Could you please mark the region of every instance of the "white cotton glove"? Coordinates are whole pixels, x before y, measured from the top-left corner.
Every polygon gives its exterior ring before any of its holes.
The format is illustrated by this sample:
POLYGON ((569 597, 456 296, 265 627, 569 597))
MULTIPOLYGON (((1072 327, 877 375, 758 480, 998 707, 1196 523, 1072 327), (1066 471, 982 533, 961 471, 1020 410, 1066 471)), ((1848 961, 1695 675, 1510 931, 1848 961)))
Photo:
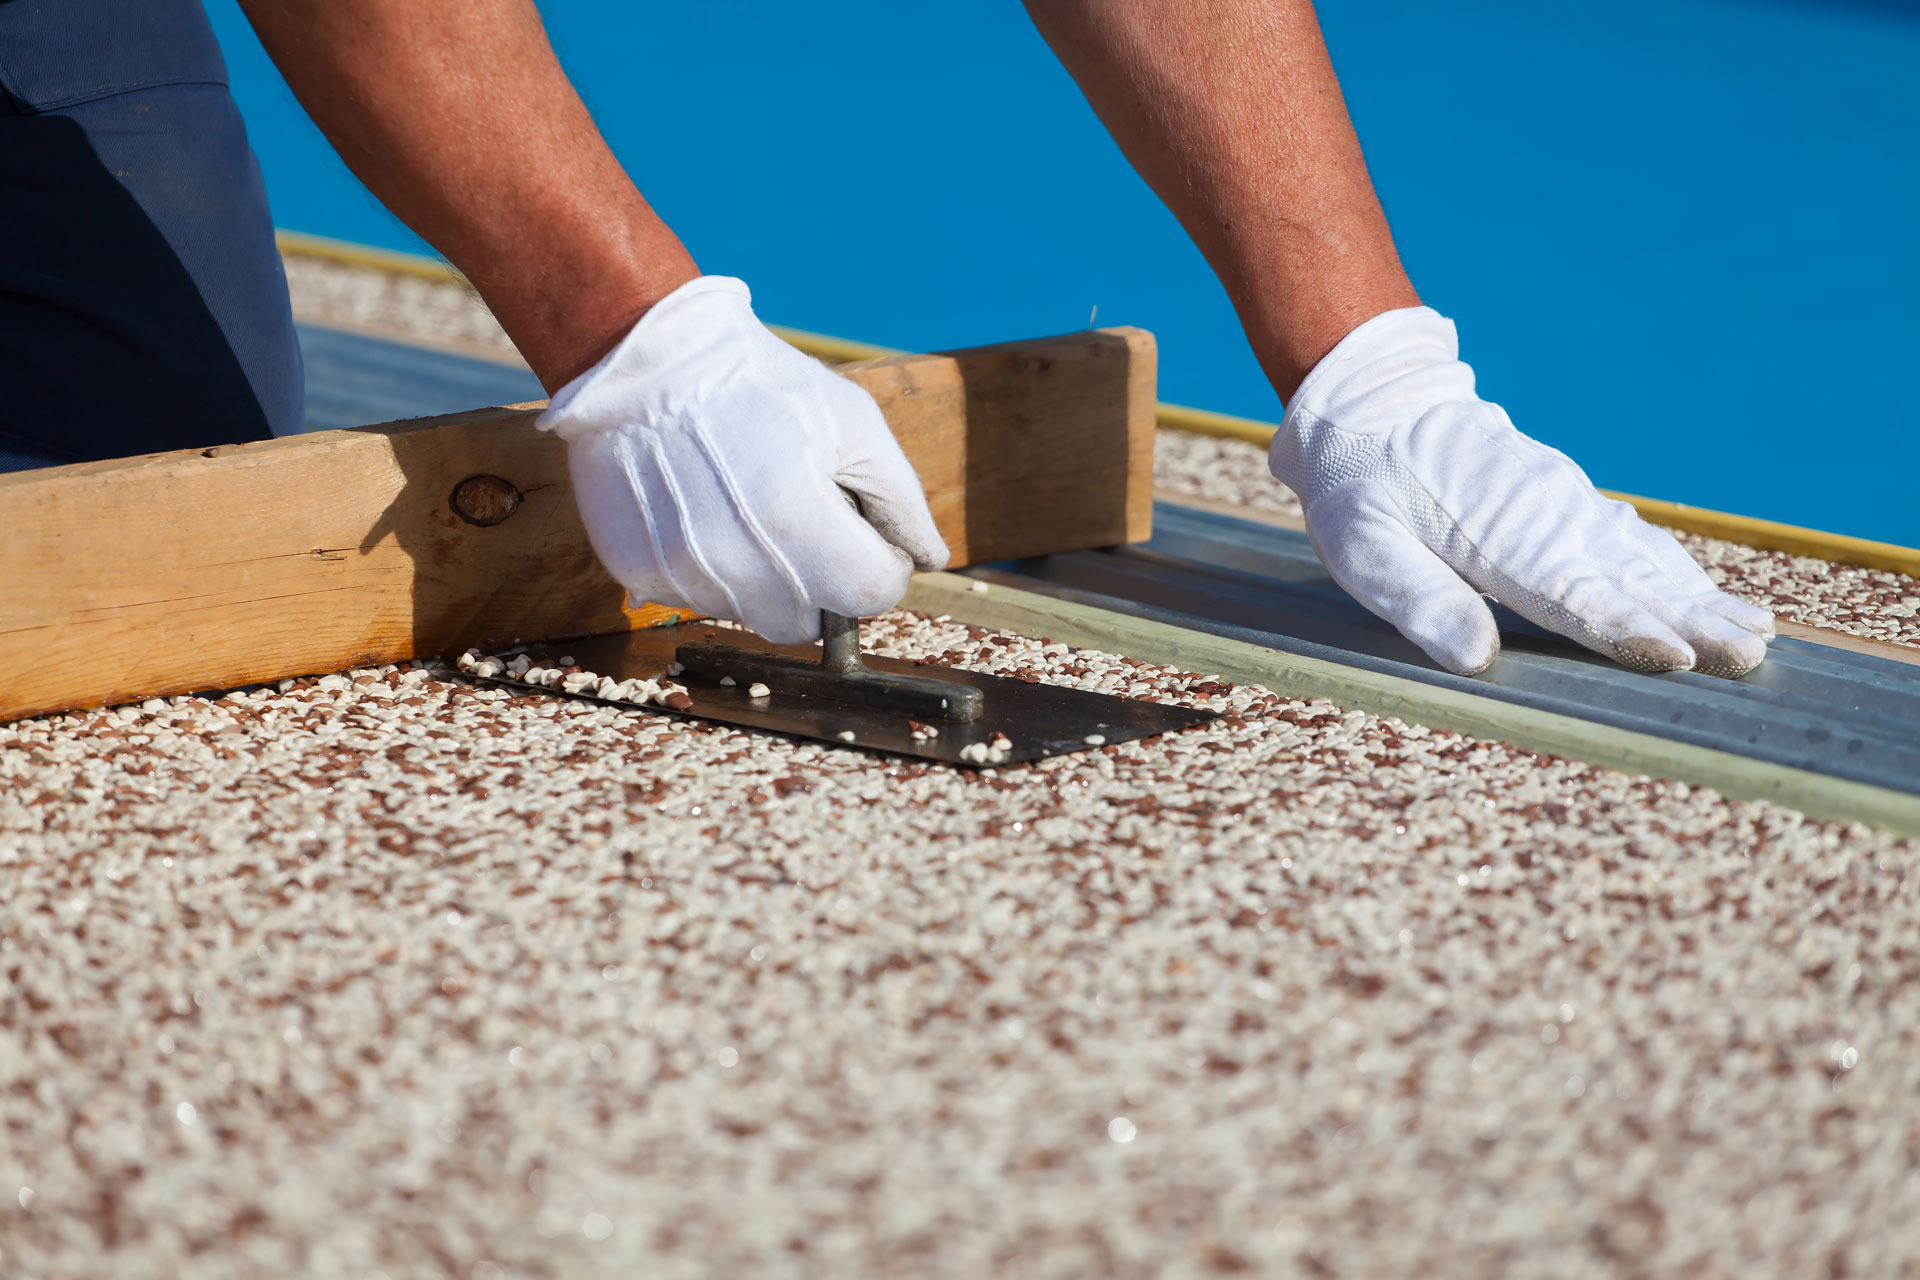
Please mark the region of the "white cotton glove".
POLYGON ((1297 391, 1270 449, 1270 469, 1303 500, 1309 537, 1335 581, 1448 669, 1471 675, 1496 658, 1500 640, 1483 592, 1528 619, 1636 670, 1741 675, 1760 664, 1775 630, 1771 615, 1719 591, 1670 535, 1642 521, 1630 505, 1603 497, 1570 458, 1518 432, 1502 408, 1476 397, 1473 371, 1459 360, 1454 325, 1428 307, 1389 311, 1359 326, 1320 361, 1297 391))
POLYGON ((776 643, 798 643, 819 637, 821 610, 864 617, 891 608, 904 596, 913 569, 941 569, 949 555, 929 512, 922 488, 871 395, 773 335, 754 315, 745 283, 728 277, 700 277, 656 303, 612 352, 561 390, 536 424, 566 440, 575 499, 598 557, 635 601, 662 602, 737 621, 776 643), (865 519, 845 500, 841 485, 861 497, 865 519))

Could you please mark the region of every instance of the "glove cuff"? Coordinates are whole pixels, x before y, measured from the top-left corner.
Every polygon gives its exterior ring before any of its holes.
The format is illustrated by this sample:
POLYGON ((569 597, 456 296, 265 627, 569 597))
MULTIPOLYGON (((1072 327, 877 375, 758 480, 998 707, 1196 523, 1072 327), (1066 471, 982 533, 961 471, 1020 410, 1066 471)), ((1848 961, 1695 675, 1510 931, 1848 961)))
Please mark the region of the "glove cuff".
POLYGON ((1389 431, 1400 421, 1411 420, 1440 402, 1474 398, 1473 370, 1458 359, 1458 339, 1454 323, 1427 306, 1388 310, 1360 325, 1337 344, 1309 373, 1288 403, 1284 431, 1306 416, 1337 424, 1344 431, 1367 434, 1389 431))
POLYGON ((756 330, 772 337, 752 312, 750 290, 742 280, 723 276, 701 276, 684 284, 656 302, 606 355, 559 390, 534 425, 571 441, 584 432, 618 425, 631 419, 636 389, 670 384, 685 388, 700 388, 708 380, 695 371, 688 377, 688 367, 756 330), (602 403, 619 409, 609 416, 596 411, 602 403))

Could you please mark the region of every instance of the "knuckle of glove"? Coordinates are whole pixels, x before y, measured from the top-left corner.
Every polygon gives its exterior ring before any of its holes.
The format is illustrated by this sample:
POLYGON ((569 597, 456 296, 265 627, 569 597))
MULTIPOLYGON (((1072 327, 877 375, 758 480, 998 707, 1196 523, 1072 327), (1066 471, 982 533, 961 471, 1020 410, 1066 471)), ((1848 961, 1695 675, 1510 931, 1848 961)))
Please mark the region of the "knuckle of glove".
POLYGON ((890 607, 904 594, 914 563, 943 564, 947 555, 917 477, 869 392, 779 339, 754 317, 745 285, 723 277, 701 277, 658 302, 605 358, 558 393, 537 424, 566 440, 579 510, 597 553, 612 575, 635 594, 735 618, 773 640, 816 637, 820 609, 866 614, 890 607), (835 477, 867 495, 881 533, 846 507, 835 477))

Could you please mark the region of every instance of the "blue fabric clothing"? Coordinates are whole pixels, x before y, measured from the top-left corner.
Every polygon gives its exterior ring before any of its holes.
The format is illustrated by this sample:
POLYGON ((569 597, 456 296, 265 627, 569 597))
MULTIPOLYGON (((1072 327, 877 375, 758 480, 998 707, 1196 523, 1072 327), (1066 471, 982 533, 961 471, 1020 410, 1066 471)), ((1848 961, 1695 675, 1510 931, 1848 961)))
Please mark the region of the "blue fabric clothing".
POLYGON ((227 85, 226 68, 200 0, 0 0, 0 469, 260 439, 301 429, 303 393, 300 355, 261 175, 227 85))

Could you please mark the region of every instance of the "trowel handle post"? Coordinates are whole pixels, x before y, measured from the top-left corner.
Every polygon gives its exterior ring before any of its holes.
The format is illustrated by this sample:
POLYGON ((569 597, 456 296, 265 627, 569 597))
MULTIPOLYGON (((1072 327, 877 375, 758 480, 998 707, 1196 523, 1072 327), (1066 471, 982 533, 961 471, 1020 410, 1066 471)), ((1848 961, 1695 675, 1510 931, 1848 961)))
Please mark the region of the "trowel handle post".
MULTIPOLYGON (((823 610, 821 615, 822 653, 821 665, 825 670, 841 674, 851 673, 862 668, 859 639, 859 619, 823 610)), ((864 509, 857 494, 841 485, 840 491, 845 501, 864 519, 864 509)))
POLYGON ((841 674, 848 674, 862 668, 859 633, 860 622, 858 618, 822 610, 821 619, 822 647, 821 666, 826 670, 841 674))

